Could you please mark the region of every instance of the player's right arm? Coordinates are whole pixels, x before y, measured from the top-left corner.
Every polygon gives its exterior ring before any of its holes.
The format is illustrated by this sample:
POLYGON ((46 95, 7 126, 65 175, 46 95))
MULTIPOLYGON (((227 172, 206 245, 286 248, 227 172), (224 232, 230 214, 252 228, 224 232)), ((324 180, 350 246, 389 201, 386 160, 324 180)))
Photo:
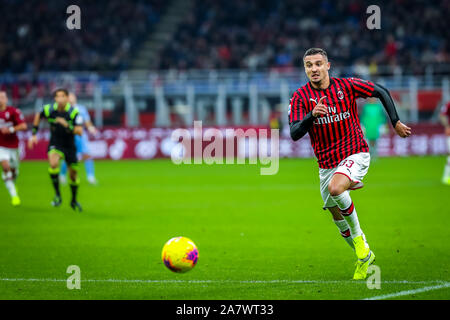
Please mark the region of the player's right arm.
POLYGON ((39 112, 35 114, 33 121, 32 135, 28 142, 28 145, 29 149, 32 149, 37 143, 38 142, 37 137, 37 133, 41 119, 41 113, 43 112, 39 112))
POLYGON ((321 115, 324 115, 328 113, 326 106, 322 102, 327 96, 323 96, 315 106, 312 111, 306 113, 303 102, 298 92, 295 92, 291 100, 289 113, 290 133, 292 139, 296 141, 303 137, 309 130, 312 126, 315 119, 321 115))
POLYGON ((86 121, 85 123, 86 127, 91 134, 96 135, 98 131, 94 124, 90 121, 86 121))
POLYGON ((8 127, 1 127, 0 132, 3 134, 14 134, 19 131, 23 131, 27 130, 27 124, 25 123, 23 115, 19 109, 14 108, 13 111, 14 112, 12 116, 13 120, 13 125, 8 127))

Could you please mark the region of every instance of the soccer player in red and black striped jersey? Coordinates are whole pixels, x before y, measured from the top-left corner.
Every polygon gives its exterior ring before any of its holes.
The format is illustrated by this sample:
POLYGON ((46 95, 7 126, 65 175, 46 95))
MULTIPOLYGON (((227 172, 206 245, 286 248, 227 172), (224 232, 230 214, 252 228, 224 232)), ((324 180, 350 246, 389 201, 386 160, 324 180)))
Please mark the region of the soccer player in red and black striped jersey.
POLYGON ((5 91, 0 91, 0 165, 2 169, 1 176, 11 196, 11 202, 13 206, 17 206, 21 204, 15 184, 19 170, 19 140, 16 132, 26 130, 27 128, 23 115, 20 110, 11 106, 8 106, 8 98, 5 91))
POLYGON ((292 139, 296 141, 308 133, 319 165, 320 187, 325 209, 330 210, 334 221, 344 238, 355 251, 358 259, 353 279, 366 279, 368 266, 373 263, 375 256, 371 250, 361 229, 355 207, 348 191, 364 187, 362 181, 368 170, 370 163, 369 148, 361 130, 356 103, 357 98, 375 97, 380 99, 390 119, 396 133, 401 137, 405 138, 411 135, 411 129, 400 121, 392 98, 387 89, 378 84, 355 78, 332 78, 329 74, 330 64, 326 52, 320 48, 311 48, 306 51, 303 58, 305 72, 310 81, 305 85, 299 88, 293 95, 290 103, 289 114, 290 132, 292 139))

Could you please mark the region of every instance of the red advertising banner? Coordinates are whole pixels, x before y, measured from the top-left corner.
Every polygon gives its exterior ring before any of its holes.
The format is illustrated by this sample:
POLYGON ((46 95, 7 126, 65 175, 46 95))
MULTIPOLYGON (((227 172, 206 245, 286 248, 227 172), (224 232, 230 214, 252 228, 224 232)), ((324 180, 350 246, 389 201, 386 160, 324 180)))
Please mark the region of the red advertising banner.
MULTIPOLYGON (((180 145, 176 136, 172 141, 172 135, 176 129, 160 128, 113 128, 100 130, 96 136, 90 136, 89 148, 92 156, 97 159, 110 159, 114 160, 127 159, 141 159, 170 158, 173 148, 180 145)), ((392 130, 378 138, 377 147, 379 156, 437 155, 447 154, 447 139, 440 125, 421 124, 412 126, 413 135, 407 139, 399 138, 392 130)), ((305 158, 314 156, 308 135, 296 142, 292 141, 289 135, 289 127, 279 134, 279 157, 284 158, 305 158)), ((31 132, 19 132, 21 158, 25 160, 38 159, 46 159, 49 131, 41 130, 38 135, 39 143, 32 151, 25 146, 31 132)), ((251 145, 254 141, 243 145, 243 141, 235 140, 234 145, 238 155, 248 155, 248 149, 252 149, 251 145)), ((266 127, 247 127, 233 128, 215 128, 222 132, 224 138, 226 130, 241 129, 245 131, 253 129, 257 131, 264 130, 270 139, 270 130, 266 127)), ((202 143, 202 151, 210 143, 208 139, 202 143)), ((208 128, 204 127, 202 130, 203 136, 208 128)), ((193 138, 193 129, 188 129, 193 138)))

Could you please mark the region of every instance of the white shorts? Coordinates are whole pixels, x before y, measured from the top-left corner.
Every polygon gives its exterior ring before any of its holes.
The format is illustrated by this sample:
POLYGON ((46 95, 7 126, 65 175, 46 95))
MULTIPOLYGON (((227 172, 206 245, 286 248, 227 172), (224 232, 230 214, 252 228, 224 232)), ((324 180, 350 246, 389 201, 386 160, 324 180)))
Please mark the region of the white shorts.
POLYGON ((351 155, 340 162, 338 166, 334 168, 328 169, 319 168, 320 188, 322 198, 324 202, 324 209, 336 206, 336 202, 332 199, 329 193, 328 186, 334 174, 342 174, 346 176, 353 182, 357 183, 351 190, 359 189, 363 187, 362 181, 365 175, 367 174, 370 163, 370 155, 367 151, 351 155))
POLYGON ((0 162, 5 160, 9 162, 10 167, 14 168, 18 168, 19 164, 19 149, 15 149, 3 147, 0 146, 0 162))

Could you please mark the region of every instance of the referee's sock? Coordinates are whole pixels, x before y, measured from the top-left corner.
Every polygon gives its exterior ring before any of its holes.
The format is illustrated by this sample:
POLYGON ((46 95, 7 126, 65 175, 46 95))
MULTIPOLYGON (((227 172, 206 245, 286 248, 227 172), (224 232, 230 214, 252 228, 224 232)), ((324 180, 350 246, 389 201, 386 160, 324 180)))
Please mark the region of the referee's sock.
POLYGON ((342 215, 347 223, 349 225, 352 239, 363 234, 360 226, 359 221, 356 210, 353 203, 348 191, 346 191, 336 196, 331 196, 334 201, 335 201, 342 212, 342 215))
POLYGON ((55 192, 58 197, 60 197, 59 177, 60 168, 59 167, 55 168, 48 167, 50 168, 48 169, 52 182, 55 192))
POLYGON ((70 186, 72 194, 72 202, 77 202, 77 195, 78 187, 80 183, 80 179, 77 177, 75 181, 71 179, 70 184, 70 186))

